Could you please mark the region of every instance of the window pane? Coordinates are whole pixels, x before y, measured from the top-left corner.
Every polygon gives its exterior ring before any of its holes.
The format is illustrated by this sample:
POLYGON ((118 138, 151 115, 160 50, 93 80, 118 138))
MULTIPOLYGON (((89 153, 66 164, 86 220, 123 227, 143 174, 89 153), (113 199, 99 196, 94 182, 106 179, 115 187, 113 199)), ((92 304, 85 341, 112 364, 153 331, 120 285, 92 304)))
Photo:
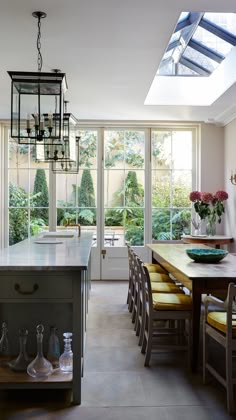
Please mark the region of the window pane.
POLYGON ((188 131, 177 131, 172 133, 172 167, 176 169, 192 169, 192 132, 188 131))
POLYGON ((204 16, 204 18, 217 25, 229 32, 235 35, 236 35, 236 14, 234 13, 205 13, 204 16))
POLYGON ((152 134, 152 168, 170 168, 171 166, 171 133, 167 131, 153 131, 152 134))
POLYGON ((81 130, 79 134, 80 135, 79 146, 79 153, 80 157, 79 162, 80 168, 85 168, 96 169, 97 167, 97 131, 89 130, 81 130))
POLYGON ((192 163, 193 159, 192 130, 173 130, 167 131, 159 130, 152 131, 152 150, 156 152, 152 154, 152 186, 151 190, 152 194, 152 238, 161 240, 174 239, 180 239, 182 234, 190 231, 191 205, 189 198, 189 194, 192 188, 192 163))
POLYGON ((123 170, 114 170, 106 169, 108 170, 104 170, 104 204, 105 208, 108 207, 123 207, 124 205, 124 199, 125 171, 123 170))
POLYGON ((9 245, 12 245, 25 239, 28 237, 28 212, 26 209, 18 208, 12 208, 10 209, 9 210, 9 245))
POLYGON ((184 52, 183 57, 189 58, 191 60, 197 64, 210 71, 211 72, 213 72, 218 65, 218 63, 205 55, 197 51, 193 48, 189 47, 187 47, 184 52))
POLYGON ((152 213, 152 238, 155 239, 162 240, 166 240, 171 239, 171 231, 170 214, 170 210, 166 210, 162 209, 164 210, 153 210, 152 213))
POLYGON ((104 158, 105 168, 116 168, 116 169, 120 168, 124 168, 125 163, 124 146, 124 140, 125 132, 123 131, 114 131, 106 130, 104 133, 104 158))
POLYGON ((171 172, 168 170, 160 170, 156 171, 152 171, 152 207, 169 207, 170 205, 171 189, 171 172))
POLYGON ((227 55, 233 47, 232 45, 220 38, 206 30, 204 28, 198 27, 195 33, 194 32, 193 40, 196 40, 200 42, 210 48, 214 51, 218 52, 223 55, 227 55))
POLYGON ((177 170, 179 171, 173 171, 172 176, 172 186, 173 190, 172 197, 172 205, 175 207, 190 207, 191 203, 189 199, 189 195, 191 191, 192 181, 192 175, 191 171, 183 171, 177 170))

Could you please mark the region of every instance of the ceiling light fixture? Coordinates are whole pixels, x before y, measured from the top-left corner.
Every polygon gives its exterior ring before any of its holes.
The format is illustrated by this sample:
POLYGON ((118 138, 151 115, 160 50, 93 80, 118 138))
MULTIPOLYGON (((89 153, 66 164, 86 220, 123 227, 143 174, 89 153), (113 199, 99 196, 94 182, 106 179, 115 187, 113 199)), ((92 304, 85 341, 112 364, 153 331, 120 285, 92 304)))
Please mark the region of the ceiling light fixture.
POLYGON ((58 71, 48 72, 46 73, 41 71, 43 62, 41 51, 41 20, 48 16, 43 12, 37 11, 31 14, 38 20, 37 48, 38 56, 37 55, 38 72, 7 71, 11 78, 11 138, 17 138, 19 143, 24 144, 36 144, 53 145, 55 141, 60 143, 62 136, 64 94, 67 88, 66 78, 65 74, 58 71))
POLYGON ((36 162, 45 162, 49 161, 56 162, 58 161, 63 163, 62 167, 68 167, 72 166, 77 168, 79 159, 78 154, 78 121, 73 114, 67 112, 67 107, 68 101, 64 101, 63 124, 63 133, 61 141, 56 141, 52 144, 42 143, 37 142, 36 146, 36 162))

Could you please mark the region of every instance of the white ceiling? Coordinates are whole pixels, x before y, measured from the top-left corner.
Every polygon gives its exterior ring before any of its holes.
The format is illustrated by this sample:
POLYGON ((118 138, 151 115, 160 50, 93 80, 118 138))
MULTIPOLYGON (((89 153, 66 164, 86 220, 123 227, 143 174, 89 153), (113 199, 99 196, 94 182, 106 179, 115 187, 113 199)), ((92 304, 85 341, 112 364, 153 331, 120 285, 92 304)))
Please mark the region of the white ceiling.
POLYGON ((236 116, 236 83, 211 106, 145 106, 144 102, 164 52, 181 11, 236 12, 236 0, 164 0, 19 0, 0 0, 0 118, 10 118, 10 78, 7 73, 8 70, 37 71, 37 51, 36 47, 37 29, 37 20, 32 17, 32 12, 39 10, 47 13, 47 18, 42 20, 41 38, 43 61, 42 72, 57 68, 66 73, 68 85, 67 98, 70 102, 68 110, 81 120, 165 120, 204 121, 225 123, 236 116))

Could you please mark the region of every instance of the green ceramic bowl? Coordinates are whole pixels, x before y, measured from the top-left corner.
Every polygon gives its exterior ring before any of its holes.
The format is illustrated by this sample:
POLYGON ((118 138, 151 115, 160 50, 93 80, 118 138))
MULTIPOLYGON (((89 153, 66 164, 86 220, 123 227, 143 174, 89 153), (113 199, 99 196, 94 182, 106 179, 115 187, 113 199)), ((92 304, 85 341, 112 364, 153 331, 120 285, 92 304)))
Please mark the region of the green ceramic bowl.
POLYGON ((216 263, 223 259, 228 253, 228 251, 222 249, 218 249, 208 248, 210 249, 204 248, 205 249, 197 248, 187 249, 186 252, 189 257, 196 262, 203 263, 216 263))

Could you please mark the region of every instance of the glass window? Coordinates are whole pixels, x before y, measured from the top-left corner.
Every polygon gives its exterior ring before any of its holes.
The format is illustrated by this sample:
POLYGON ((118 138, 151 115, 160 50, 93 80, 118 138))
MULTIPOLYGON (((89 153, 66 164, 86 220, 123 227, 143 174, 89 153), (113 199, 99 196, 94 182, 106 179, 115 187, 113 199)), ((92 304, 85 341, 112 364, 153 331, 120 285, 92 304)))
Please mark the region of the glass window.
POLYGON ((18 144, 17 140, 9 138, 9 160, 8 169, 9 191, 9 244, 11 245, 38 233, 47 227, 49 223, 49 192, 48 188, 49 184, 49 167, 48 163, 36 163, 34 159, 34 146, 22 145, 18 144))
POLYGON ((56 194, 57 210, 57 226, 76 225, 80 224, 83 228, 83 230, 91 230, 96 238, 97 233, 97 130, 80 130, 80 152, 79 157, 80 166, 78 174, 57 174, 57 190, 56 194))
POLYGON ((145 140, 144 131, 134 130, 125 130, 104 130, 104 211, 105 217, 104 224, 105 228, 104 235, 104 246, 110 245, 110 235, 113 235, 116 240, 115 246, 124 246, 128 242, 133 245, 144 245, 144 172, 145 140))
POLYGON ((190 233, 191 213, 191 204, 189 200, 189 194, 192 188, 193 166, 192 167, 193 155, 193 135, 192 130, 165 130, 161 129, 157 130, 152 129, 152 186, 151 190, 152 198, 152 238, 160 240, 175 239, 180 239, 183 233, 190 233))

